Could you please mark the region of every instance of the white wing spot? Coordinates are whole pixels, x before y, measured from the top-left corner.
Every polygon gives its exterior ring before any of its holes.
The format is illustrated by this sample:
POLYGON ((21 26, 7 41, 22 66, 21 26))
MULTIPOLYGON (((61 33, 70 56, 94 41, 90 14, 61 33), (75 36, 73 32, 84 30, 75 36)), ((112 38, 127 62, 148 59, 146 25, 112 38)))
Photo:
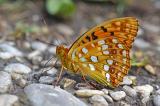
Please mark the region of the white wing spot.
POLYGON ((116 39, 112 39, 113 44, 114 43, 118 43, 118 40, 116 39))
POLYGON ((78 56, 81 57, 82 57, 82 54, 80 52, 78 56))
POLYGON ((95 68, 93 64, 89 64, 90 69, 93 71, 95 71, 95 68))
POLYGON ((91 56, 92 63, 93 62, 98 62, 98 60, 96 56, 91 56))
POLYGON ((106 73, 106 77, 108 82, 110 82, 110 74, 108 73, 106 73))
POLYGON ((84 48, 82 48, 82 52, 86 54, 88 51, 88 49, 84 48))
POLYGON ((105 41, 103 40, 101 40, 97 42, 99 43, 97 44, 101 45, 105 44, 105 41))
POLYGON ((102 50, 106 50, 108 47, 108 45, 104 44, 106 45, 102 45, 102 50))
POLYGON ((109 66, 108 65, 104 65, 104 69, 105 71, 109 71, 109 66))
POLYGON ((118 78, 121 77, 121 73, 119 72, 117 75, 118 78))
POLYGON ((107 60, 107 62, 110 66, 111 65, 113 64, 113 60, 107 60))
POLYGON ((122 54, 125 58, 126 57, 126 53, 127 54, 125 49, 124 51, 123 49, 122 54))
POLYGON ((76 51, 74 50, 72 54, 72 59, 76 58, 75 57, 75 55, 76 51))
POLYGON ((118 44, 118 47, 122 49, 123 49, 123 45, 122 44, 118 44))
POLYGON ((107 51, 103 51, 103 55, 104 54, 108 55, 109 53, 109 51, 105 50, 107 51))
POLYGON ((94 47, 96 46, 92 43, 91 46, 94 47))
POLYGON ((81 62, 86 62, 86 59, 83 57, 80 58, 81 62))

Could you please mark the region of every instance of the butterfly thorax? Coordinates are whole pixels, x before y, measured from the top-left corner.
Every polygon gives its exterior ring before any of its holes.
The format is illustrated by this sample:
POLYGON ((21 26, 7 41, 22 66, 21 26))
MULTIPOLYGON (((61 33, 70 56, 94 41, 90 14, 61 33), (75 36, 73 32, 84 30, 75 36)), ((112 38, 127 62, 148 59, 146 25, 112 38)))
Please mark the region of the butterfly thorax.
POLYGON ((73 67, 74 64, 68 56, 69 49, 64 47, 63 45, 59 45, 61 46, 57 46, 56 51, 56 53, 62 64, 62 65, 64 68, 74 72, 76 69, 75 68, 77 67, 73 67))

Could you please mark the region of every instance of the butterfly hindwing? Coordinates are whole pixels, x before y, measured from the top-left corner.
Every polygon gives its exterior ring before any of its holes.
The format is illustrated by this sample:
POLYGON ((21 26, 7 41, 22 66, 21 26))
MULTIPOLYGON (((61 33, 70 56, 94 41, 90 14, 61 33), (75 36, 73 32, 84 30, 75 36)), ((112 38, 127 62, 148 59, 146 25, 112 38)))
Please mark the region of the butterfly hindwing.
POLYGON ((138 27, 138 22, 135 18, 129 17, 125 17, 127 18, 120 18, 106 22, 103 23, 95 27, 88 31, 79 38, 71 47, 68 54, 72 60, 73 61, 75 61, 75 66, 79 67, 80 71, 84 71, 82 72, 98 82, 104 85, 114 86, 118 86, 121 81, 122 81, 124 76, 127 74, 130 67, 130 61, 129 52, 135 37, 137 33, 138 27))

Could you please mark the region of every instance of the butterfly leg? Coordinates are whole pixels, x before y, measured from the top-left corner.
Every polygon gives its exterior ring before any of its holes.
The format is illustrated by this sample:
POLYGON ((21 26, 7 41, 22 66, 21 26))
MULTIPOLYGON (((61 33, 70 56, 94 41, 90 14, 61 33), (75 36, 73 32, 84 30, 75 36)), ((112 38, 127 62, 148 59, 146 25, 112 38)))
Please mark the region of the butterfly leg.
POLYGON ((57 82, 52 85, 56 86, 60 80, 60 78, 61 78, 64 67, 62 65, 60 72, 56 81, 57 82))

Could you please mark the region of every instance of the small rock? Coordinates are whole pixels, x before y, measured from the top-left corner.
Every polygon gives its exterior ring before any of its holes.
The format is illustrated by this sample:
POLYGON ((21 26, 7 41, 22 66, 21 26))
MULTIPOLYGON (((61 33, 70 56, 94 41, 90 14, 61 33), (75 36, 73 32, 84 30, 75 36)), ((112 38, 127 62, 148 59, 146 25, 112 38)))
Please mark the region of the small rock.
POLYGON ((74 31, 68 26, 63 24, 59 24, 58 26, 57 24, 57 29, 61 34, 69 36, 73 35, 74 31))
POLYGON ((80 97, 90 97, 94 95, 104 95, 104 92, 99 90, 93 90, 85 89, 81 89, 83 90, 79 90, 75 91, 75 94, 80 97))
POLYGON ((123 78, 123 82, 120 83, 120 85, 132 85, 133 83, 136 79, 136 77, 134 76, 126 76, 123 78))
POLYGON ((147 84, 148 85, 136 86, 133 88, 137 91, 136 92, 140 93, 142 97, 145 97, 150 95, 153 91, 153 87, 152 86, 147 84))
POLYGON ((123 90, 127 93, 126 94, 132 97, 136 97, 137 95, 137 94, 136 90, 128 86, 123 86, 123 90))
POLYGON ((160 95, 155 95, 153 98, 153 102, 154 106, 160 106, 160 95))
POLYGON ((150 99, 150 97, 148 96, 146 96, 142 98, 141 101, 143 105, 146 105, 147 103, 150 99))
POLYGON ((11 75, 6 72, 0 71, 0 93, 5 93, 9 91, 12 85, 12 82, 11 75))
POLYGON ((156 73, 155 69, 150 65, 148 63, 146 66, 145 64, 145 69, 150 73, 153 75, 157 74, 156 73))
POLYGON ((55 55, 56 53, 56 48, 58 47, 55 46, 53 47, 49 47, 48 51, 50 54, 55 55))
POLYGON ((54 82, 55 78, 48 76, 42 76, 41 78, 40 76, 39 82, 43 84, 52 84, 54 82))
POLYGON ((105 92, 103 93, 107 95, 109 91, 106 89, 102 89, 102 91, 105 92))
POLYGON ((0 95, 0 106, 20 106, 19 102, 19 98, 17 96, 8 94, 4 94, 0 95))
POLYGON ((76 81, 68 78, 64 78, 60 81, 60 85, 64 86, 62 87, 65 88, 66 88, 75 84, 76 82, 76 81))
POLYGON ((77 90, 92 89, 96 89, 94 87, 89 84, 85 83, 77 83, 74 88, 77 90))
POLYGON ((105 100, 103 96, 99 95, 95 95, 90 98, 89 99, 90 103, 94 104, 92 105, 95 106, 108 106, 108 104, 106 100, 105 100))
POLYGON ((138 36, 140 36, 144 34, 144 29, 140 28, 139 29, 137 33, 138 36))
POLYGON ((40 51, 36 50, 34 51, 33 51, 29 54, 28 54, 27 58, 29 59, 33 59, 35 57, 40 55, 42 53, 40 51))
POLYGON ((77 98, 71 94, 60 88, 51 86, 52 85, 36 84, 32 84, 24 88, 25 93, 33 106, 65 106, 63 105, 68 106, 88 106, 83 102, 81 101, 77 98))
POLYGON ((150 43, 149 43, 142 39, 136 39, 134 43, 135 46, 142 49, 146 49, 150 47, 150 43))
POLYGON ((15 56, 19 57, 18 56, 20 57, 23 56, 23 53, 16 48, 8 44, 2 43, 4 44, 0 44, 0 58, 4 59, 8 59, 13 57, 15 56))
POLYGON ((108 95, 103 95, 103 96, 108 102, 113 103, 113 99, 108 95))
POLYGON ((47 45, 43 43, 38 41, 35 41, 31 43, 31 47, 35 50, 37 50, 43 52, 47 50, 48 45, 47 45))
POLYGON ((23 64, 19 63, 12 63, 8 65, 4 68, 4 71, 11 73, 16 73, 23 74, 27 74, 31 72, 32 70, 27 66, 23 64))
POLYGON ((126 94, 124 91, 117 91, 115 92, 110 92, 110 96, 115 100, 118 101, 124 98, 125 98, 126 94))
POLYGON ((49 67, 48 69, 50 69, 46 72, 47 74, 48 75, 55 76, 58 70, 56 68, 52 67, 53 68, 49 67))
POLYGON ((120 104, 120 106, 130 106, 132 105, 125 103, 127 102, 121 101, 120 104))
POLYGON ((160 89, 155 92, 157 93, 155 94, 160 95, 160 89))

